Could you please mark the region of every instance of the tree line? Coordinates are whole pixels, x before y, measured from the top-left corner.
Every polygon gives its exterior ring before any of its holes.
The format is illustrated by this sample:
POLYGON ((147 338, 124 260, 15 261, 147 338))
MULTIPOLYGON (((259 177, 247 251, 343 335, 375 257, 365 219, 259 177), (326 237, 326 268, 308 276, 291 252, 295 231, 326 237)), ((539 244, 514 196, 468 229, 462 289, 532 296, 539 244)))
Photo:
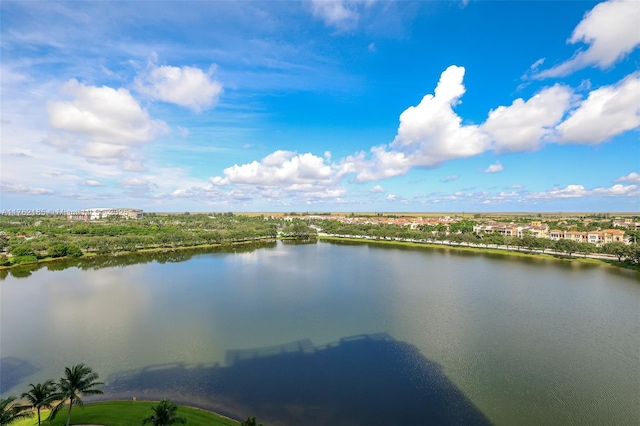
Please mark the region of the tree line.
MULTIPOLYGON (((591 243, 565 239, 553 240, 546 238, 539 238, 527 233, 521 237, 513 236, 505 236, 497 232, 489 233, 481 232, 476 234, 473 230, 473 222, 464 220, 451 224, 448 229, 446 225, 423 225, 415 229, 393 224, 351 224, 328 220, 316 220, 315 224, 328 234, 344 236, 354 236, 378 239, 389 239, 410 240, 424 242, 443 242, 490 247, 504 246, 508 249, 524 250, 529 252, 538 251, 544 252, 548 250, 563 253, 569 256, 576 254, 588 255, 601 253, 615 255, 619 260, 640 265, 640 245, 636 242, 628 245, 621 242, 615 242, 604 244, 601 248, 591 243)), ((637 240, 637 231, 627 231, 628 237, 637 240)))
POLYGON ((62 217, 0 217, 0 251, 12 255, 0 254, 0 266, 9 266, 15 264, 33 263, 45 258, 80 257, 87 253, 106 254, 121 252, 133 252, 144 249, 168 249, 209 245, 228 244, 263 239, 274 239, 281 233, 290 238, 307 238, 314 233, 303 223, 292 224, 283 220, 259 216, 235 215, 227 213, 218 215, 196 214, 164 215, 150 214, 139 220, 127 220, 116 217, 94 222, 69 221, 62 217))

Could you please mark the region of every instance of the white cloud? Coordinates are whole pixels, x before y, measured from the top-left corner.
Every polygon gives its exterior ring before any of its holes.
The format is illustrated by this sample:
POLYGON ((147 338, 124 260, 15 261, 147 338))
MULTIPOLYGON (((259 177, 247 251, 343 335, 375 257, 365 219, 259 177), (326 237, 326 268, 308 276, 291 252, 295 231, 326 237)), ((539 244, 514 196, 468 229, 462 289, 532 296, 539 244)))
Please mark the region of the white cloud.
POLYGON ((614 0, 598 4, 590 11, 589 11, 574 30, 572 35, 568 42, 574 44, 580 42, 590 45, 587 49, 577 51, 573 58, 552 68, 538 73, 535 77, 540 78, 555 77, 567 75, 578 69, 593 65, 603 69, 608 67, 634 50, 640 43, 640 32, 637 28, 640 24, 640 3, 636 0, 614 0))
POLYGON ((34 156, 31 151, 32 150, 18 148, 14 148, 9 151, 9 155, 17 157, 22 157, 33 158, 34 156))
MULTIPOLYGON (((570 88, 560 85, 545 88, 527 100, 517 99, 509 106, 501 106, 491 111, 482 126, 462 124, 462 119, 453 110, 466 90, 463 84, 464 67, 451 66, 442 73, 433 95, 427 94, 418 105, 407 108, 401 115, 397 135, 391 144, 371 147, 369 153, 359 152, 332 164, 330 153, 325 153, 324 159, 310 154, 299 155, 288 151, 277 151, 261 160, 242 165, 235 165, 224 170, 224 176, 210 178, 214 185, 255 185, 285 192, 272 192, 272 197, 277 198, 289 191, 310 192, 336 185, 346 174, 354 173, 356 182, 375 181, 405 174, 413 167, 435 167, 447 160, 470 157, 492 150, 498 152, 535 150, 545 143, 558 142, 580 142, 575 135, 584 132, 594 142, 601 142, 610 136, 637 126, 640 106, 637 101, 638 79, 636 74, 628 77, 616 85, 593 90, 581 104, 570 88), (574 104, 576 108, 565 122, 560 122, 574 104), (588 126, 600 126, 594 130, 588 126), (579 122, 589 121, 588 125, 579 122)), ((503 170, 503 165, 497 163, 485 168, 484 173, 496 173, 503 170)), ((459 177, 455 175, 445 178, 446 183, 459 177)))
POLYGON ((464 67, 451 66, 443 72, 433 95, 427 94, 418 105, 407 108, 400 116, 400 124, 397 135, 391 144, 372 147, 369 153, 359 152, 342 160, 340 166, 343 173, 355 173, 357 182, 375 181, 405 174, 413 167, 435 167, 448 160, 471 157, 493 149, 496 153, 537 150, 545 143, 600 143, 622 132, 640 127, 640 73, 634 73, 613 86, 607 86, 591 91, 586 100, 580 102, 578 97, 568 86, 556 85, 543 89, 527 100, 517 99, 509 106, 502 106, 490 111, 487 120, 480 126, 462 124, 462 119, 453 110, 466 90, 463 84, 464 67), (562 121, 569 111, 569 118, 562 121))
POLYGON ((198 68, 186 66, 181 67, 167 66, 158 66, 153 62, 157 59, 153 56, 147 70, 136 78, 136 89, 140 92, 148 95, 155 99, 183 106, 198 112, 209 108, 216 104, 223 89, 222 84, 213 78, 213 67, 206 73, 198 68))
POLYGON ((131 95, 129 91, 123 88, 117 89, 105 86, 100 87, 83 85, 73 78, 63 85, 62 93, 72 98, 71 100, 50 102, 47 109, 50 125, 58 131, 49 135, 45 142, 63 151, 70 151, 94 162, 112 164, 124 159, 130 152, 131 147, 149 141, 166 132, 167 127, 164 122, 151 119, 148 114, 131 95))
POLYGON ((627 175, 619 178, 614 181, 617 182, 628 182, 634 184, 640 184, 640 174, 636 172, 632 172, 627 175))
POLYGON ((572 93, 568 86, 554 85, 541 91, 525 102, 522 98, 517 99, 508 107, 502 106, 490 111, 488 118, 482 126, 483 130, 490 134, 494 142, 494 147, 498 152, 513 151, 537 150, 543 142, 553 131, 553 126, 561 121, 570 104, 572 93))
POLYGON ((54 191, 44 188, 28 186, 11 182, 7 182, 3 181, 0 185, 0 191, 3 192, 17 193, 21 194, 34 195, 46 195, 53 194, 54 191))
POLYGON ((131 178, 121 181, 119 184, 120 187, 126 188, 139 187, 148 186, 150 181, 144 178, 131 178))
POLYGON ((566 120, 557 126, 561 141, 577 143, 600 143, 625 131, 637 128, 640 124, 640 73, 634 73, 614 85, 601 87, 590 92, 588 96, 566 120))
POLYGON ((122 156, 130 149, 126 146, 100 142, 90 142, 83 147, 79 152, 80 155, 88 159, 106 164, 116 164, 122 156))
POLYGON ((357 171, 356 180, 363 182, 405 174, 412 167, 421 166, 434 167, 447 160, 470 157, 482 153, 490 147, 490 139, 477 125, 462 125, 462 119, 453 111, 453 107, 458 104, 465 91, 463 80, 465 68, 452 65, 442 73, 433 95, 427 94, 418 105, 409 107, 400 116, 400 123, 397 135, 389 147, 381 146, 371 148, 373 159, 366 162, 363 152, 347 158, 345 163, 349 165, 348 169, 357 171))
POLYGON ((5 86, 24 82, 29 80, 28 76, 22 73, 15 71, 9 67, 3 64, 0 64, 0 81, 3 87, 7 87, 5 86))
POLYGON ((386 192, 382 186, 380 185, 375 185, 371 190, 371 192, 376 193, 382 193, 386 192))
POLYGON ((81 183, 82 186, 95 187, 101 187, 106 186, 106 185, 97 180, 91 179, 90 180, 86 180, 81 183))
POLYGON ((492 164, 485 169, 484 172, 489 174, 496 173, 503 171, 504 169, 501 163, 500 162, 496 162, 498 163, 492 164))
POLYGON ((219 177, 212 178, 212 182, 217 185, 226 184, 241 184, 268 186, 282 186, 306 184, 321 182, 330 182, 333 176, 333 172, 330 165, 325 164, 324 159, 309 153, 299 155, 293 152, 279 150, 265 157, 259 162, 255 161, 242 165, 237 165, 224 169, 225 178, 219 177))
POLYGON ((247 200, 264 199, 270 202, 278 201, 282 203, 293 200, 297 202, 312 203, 328 199, 338 200, 348 192, 338 184, 342 175, 339 167, 325 163, 331 157, 326 152, 324 158, 316 156, 310 153, 298 154, 288 151, 276 151, 261 160, 242 165, 235 165, 224 170, 224 177, 218 176, 210 178, 213 187, 220 187, 229 186, 235 188, 224 195, 228 198, 247 200))
POLYGON ((128 171, 143 171, 146 169, 145 168, 141 160, 125 160, 122 165, 122 169, 128 171))
POLYGON ((339 30, 346 30, 354 27, 357 23, 359 15, 356 9, 355 2, 343 0, 312 0, 312 8, 314 16, 323 20, 325 25, 334 27, 339 30))
POLYGON ((626 196, 633 197, 640 196, 640 190, 638 189, 638 185, 624 185, 618 184, 608 188, 599 187, 589 190, 582 185, 568 185, 567 187, 560 189, 552 189, 547 191, 527 194, 525 198, 544 199, 556 199, 589 197, 593 197, 597 196, 602 197, 615 197, 626 196))
POLYGON ((169 194, 173 197, 182 198, 190 198, 195 196, 195 192, 193 190, 185 189, 178 189, 169 194))

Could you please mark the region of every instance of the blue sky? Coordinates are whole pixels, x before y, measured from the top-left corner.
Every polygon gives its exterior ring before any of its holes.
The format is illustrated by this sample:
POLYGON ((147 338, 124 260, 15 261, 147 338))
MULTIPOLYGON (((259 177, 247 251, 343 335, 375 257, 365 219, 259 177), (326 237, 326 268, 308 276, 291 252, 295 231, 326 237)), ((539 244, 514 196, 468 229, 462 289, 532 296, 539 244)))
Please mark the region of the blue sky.
POLYGON ((71 210, 95 207, 136 207, 151 211, 399 211, 426 212, 559 211, 640 212, 640 1, 533 1, 279 1, 193 1, 13 2, 1 1, 1 146, 1 209, 71 210))

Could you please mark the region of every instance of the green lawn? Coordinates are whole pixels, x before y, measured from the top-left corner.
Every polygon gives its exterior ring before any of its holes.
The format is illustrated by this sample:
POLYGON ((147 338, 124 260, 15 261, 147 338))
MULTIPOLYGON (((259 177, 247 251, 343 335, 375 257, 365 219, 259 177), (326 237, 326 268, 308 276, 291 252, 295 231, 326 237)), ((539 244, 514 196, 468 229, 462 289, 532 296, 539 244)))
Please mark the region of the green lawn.
MULTIPOLYGON (((73 406, 71 424, 95 424, 113 426, 122 426, 141 425, 143 419, 152 414, 151 407, 155 406, 157 402, 137 401, 109 401, 84 404, 84 408, 73 406)), ((179 406, 178 414, 185 417, 187 421, 186 425, 195 426, 238 426, 239 423, 211 412, 183 406, 179 406)), ((49 413, 42 413, 43 425, 50 426, 64 426, 66 422, 67 410, 66 408, 61 411, 53 422, 49 423, 44 421, 49 413)), ((12 426, 33 426, 37 424, 37 414, 32 418, 13 423, 12 426)))

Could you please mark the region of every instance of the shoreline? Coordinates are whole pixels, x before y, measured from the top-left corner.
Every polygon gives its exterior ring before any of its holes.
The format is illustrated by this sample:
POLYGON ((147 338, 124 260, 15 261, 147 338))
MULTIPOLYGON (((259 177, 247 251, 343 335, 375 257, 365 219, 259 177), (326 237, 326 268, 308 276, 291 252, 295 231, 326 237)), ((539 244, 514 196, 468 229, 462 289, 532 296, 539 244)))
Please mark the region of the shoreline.
MULTIPOLYGON (((160 400, 152 399, 122 399, 117 397, 112 399, 91 399, 84 403, 84 408, 104 404, 135 404, 140 403, 140 405, 156 404, 160 402, 160 400)), ((195 406, 183 403, 178 403, 172 400, 178 408, 199 412, 214 416, 228 422, 239 425, 243 421, 220 413, 216 411, 195 406)), ((23 424, 33 425, 34 418, 30 417, 16 422, 16 426, 24 426, 23 424)), ((71 423, 77 426, 107 426, 109 423, 103 423, 71 423)), ((41 411, 42 425, 49 424, 46 420, 50 411, 47 409, 42 409, 41 411)), ((36 409, 31 410, 36 416, 36 409)), ((73 412, 78 416, 78 412, 77 410, 73 412)), ((65 403, 63 410, 65 410, 67 406, 65 403)))
MULTIPOLYGON (((332 241, 348 241, 358 243, 371 243, 383 245, 397 245, 409 247, 425 248, 448 249, 494 254, 506 256, 531 257, 542 259, 564 261, 576 261, 589 264, 610 266, 633 271, 640 272, 640 265, 634 265, 623 261, 619 261, 612 255, 593 254, 581 255, 577 253, 573 256, 558 252, 551 251, 546 252, 522 250, 505 246, 491 247, 484 247, 467 243, 454 243, 447 241, 416 241, 401 239, 384 239, 367 236, 347 236, 319 233, 316 240, 332 241)), ((176 252, 191 250, 205 250, 226 247, 240 246, 248 244, 291 239, 280 237, 256 237, 255 239, 223 243, 188 246, 142 248, 135 251, 121 251, 101 254, 95 253, 85 253, 80 257, 62 256, 64 257, 38 259, 38 262, 17 264, 6 266, 0 266, 0 271, 6 271, 23 267, 27 268, 52 263, 73 260, 79 260, 97 258, 108 258, 139 254, 146 254, 176 252)))
POLYGON ((543 253, 535 250, 530 252, 504 246, 494 247, 484 247, 468 245, 470 243, 464 243, 438 242, 432 241, 426 242, 405 240, 401 239, 391 240, 379 239, 374 237, 362 236, 353 236, 345 237, 337 235, 325 234, 319 234, 317 239, 328 241, 346 241, 364 244, 396 245, 401 246, 419 248, 451 249, 472 252, 494 254, 505 256, 523 257, 563 261, 575 261, 587 264, 615 267, 633 271, 640 272, 640 266, 631 264, 611 258, 603 258, 602 255, 588 255, 570 256, 560 253, 551 251, 543 253))
POLYGON ((64 261, 88 259, 102 257, 106 258, 139 254, 148 254, 180 251, 189 250, 210 249, 219 248, 227 246, 240 246, 246 244, 275 240, 278 238, 270 237, 256 237, 255 239, 249 240, 224 243, 196 245, 192 246, 164 247, 141 248, 134 251, 119 251, 101 254, 92 252, 86 253, 79 257, 75 257, 65 256, 53 258, 50 257, 39 259, 35 262, 15 264, 7 266, 0 266, 0 271, 5 270, 10 270, 16 268, 34 266, 48 263, 52 263, 64 261))

